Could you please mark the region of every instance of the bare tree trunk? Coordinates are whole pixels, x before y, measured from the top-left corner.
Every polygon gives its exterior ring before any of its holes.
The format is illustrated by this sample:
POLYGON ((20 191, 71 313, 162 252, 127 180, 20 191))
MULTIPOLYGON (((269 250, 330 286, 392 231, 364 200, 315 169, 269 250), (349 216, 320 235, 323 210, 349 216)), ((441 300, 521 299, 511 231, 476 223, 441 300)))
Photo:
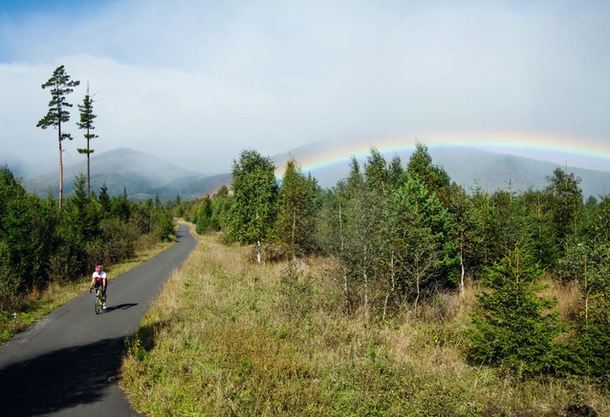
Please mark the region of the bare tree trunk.
POLYGON ((465 270, 463 258, 463 248, 460 248, 460 257, 461 275, 461 279, 460 288, 461 296, 464 296, 465 292, 465 270))
MULTIPOLYGON (((347 273, 347 269, 344 262, 342 259, 343 273, 343 286, 344 296, 345 308, 346 314, 349 310, 348 284, 347 273)), ((343 259, 344 253, 344 235, 342 219, 342 210, 340 205, 339 208, 339 218, 340 240, 340 248, 341 258, 343 259)))
MULTIPOLYGON (((90 199, 91 195, 91 185, 90 166, 90 160, 89 143, 89 139, 87 139, 87 168, 88 188, 88 196, 90 199)), ((89 129, 87 129, 87 135, 89 135, 89 129)))
POLYGON ((394 256, 394 252, 392 249, 391 254, 391 261, 390 266, 391 264, 390 275, 390 285, 387 290, 386 295, 384 302, 383 314, 382 315, 382 320, 385 320, 387 313, 388 304, 390 295, 394 294, 395 288, 395 279, 394 256))
POLYGON ((291 247, 293 258, 293 260, 296 260, 297 256, 296 255, 296 244, 295 240, 296 222, 296 209, 293 209, 293 218, 291 234, 292 239, 291 240, 291 247))
POLYGON ((63 163, 62 159, 63 153, 62 147, 61 126, 61 122, 58 127, 58 132, 59 160, 59 185, 58 206, 61 211, 62 206, 63 194, 63 163))
POLYGON ((368 318, 369 309, 368 302, 368 283, 367 260, 367 246, 365 243, 364 247, 363 252, 363 268, 364 290, 364 303, 365 313, 368 318))
POLYGON ((416 279, 416 296, 414 304, 414 313, 415 317, 417 317, 417 313, 418 303, 420 296, 420 278, 419 274, 417 274, 416 279))

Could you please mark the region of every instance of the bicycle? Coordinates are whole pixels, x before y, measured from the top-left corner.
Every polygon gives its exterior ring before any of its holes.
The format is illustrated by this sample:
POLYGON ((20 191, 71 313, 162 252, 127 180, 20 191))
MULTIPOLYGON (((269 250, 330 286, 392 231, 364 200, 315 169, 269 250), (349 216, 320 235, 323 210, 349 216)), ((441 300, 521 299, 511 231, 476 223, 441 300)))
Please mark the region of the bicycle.
MULTIPOLYGON (((96 287, 92 289, 95 291, 94 308, 95 314, 98 315, 103 311, 104 311, 103 306, 103 296, 102 287, 100 286, 96 286, 96 287)), ((89 291, 91 294, 91 289, 89 291)))

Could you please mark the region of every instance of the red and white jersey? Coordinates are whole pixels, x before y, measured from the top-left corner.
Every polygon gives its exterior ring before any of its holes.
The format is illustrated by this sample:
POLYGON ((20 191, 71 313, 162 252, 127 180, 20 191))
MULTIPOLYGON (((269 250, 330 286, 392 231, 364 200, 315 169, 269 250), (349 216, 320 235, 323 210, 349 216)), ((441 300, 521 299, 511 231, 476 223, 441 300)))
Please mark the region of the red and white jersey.
POLYGON ((102 279, 106 279, 107 277, 105 272, 103 271, 99 272, 95 271, 92 276, 92 278, 100 280, 102 279))

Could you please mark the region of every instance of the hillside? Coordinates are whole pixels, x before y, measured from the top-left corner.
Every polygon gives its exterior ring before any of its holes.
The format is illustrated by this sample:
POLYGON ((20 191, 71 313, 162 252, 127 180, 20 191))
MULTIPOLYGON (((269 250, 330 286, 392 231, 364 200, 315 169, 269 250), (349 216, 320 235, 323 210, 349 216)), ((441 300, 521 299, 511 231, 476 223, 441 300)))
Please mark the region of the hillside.
MULTIPOLYGON (((175 198, 178 193, 182 199, 194 199, 213 193, 222 186, 230 184, 230 174, 209 176, 193 171, 187 170, 167 162, 150 154, 126 148, 120 148, 91 157, 91 187, 94 192, 99 193, 100 187, 105 184, 111 197, 122 194, 126 190, 129 199, 139 201, 158 196, 163 201, 175 198)), ((28 180, 24 183, 28 190, 41 196, 45 196, 50 188, 53 195, 58 195, 58 174, 54 172, 28 180)), ((64 195, 70 195, 75 179, 82 172, 85 176, 88 169, 84 157, 82 162, 64 168, 64 195)))
MULTIPOLYGON (((163 201, 174 199, 178 194, 183 201, 191 200, 214 194, 222 185, 230 185, 231 175, 227 166, 227 173, 211 176, 182 168, 150 154, 125 148, 121 148, 91 157, 92 189, 96 194, 104 183, 112 196, 121 195, 126 189, 129 200, 140 201, 158 196, 163 201)), ((429 152, 433 159, 433 163, 442 166, 447 172, 453 181, 470 191, 478 186, 491 192, 500 189, 524 190, 528 188, 540 189, 547 185, 546 177, 552 175, 554 169, 566 167, 553 163, 512 155, 487 152, 472 148, 454 146, 440 148, 430 147, 429 152)), ((323 188, 331 188, 341 179, 346 177, 349 171, 350 154, 348 149, 339 161, 327 165, 310 167, 302 161, 322 160, 329 155, 338 153, 335 143, 326 141, 311 144, 271 157, 280 173, 289 157, 295 158, 302 166, 304 172, 312 175, 323 188)), ((568 171, 580 177, 584 197, 606 195, 610 189, 610 172, 571 167, 567 166, 568 171)), ((32 192, 45 197, 49 190, 58 195, 58 175, 56 171, 24 181, 25 186, 32 192)), ((80 173, 86 174, 86 159, 81 162, 64 168, 64 193, 69 196, 76 176, 80 173)), ((384 153, 387 162, 397 154, 405 167, 414 149, 405 146, 400 153, 384 153)), ((365 162, 366 157, 361 157, 360 161, 365 162)))
MULTIPOLYGON (((429 152, 433 159, 433 163, 443 167, 453 181, 470 191, 478 186, 491 192, 511 187, 515 192, 530 188, 541 189, 547 185, 546 177, 551 175, 556 168, 565 169, 567 168, 558 164, 514 155, 489 152, 474 148, 455 146, 429 146, 429 152)), ((348 175, 351 155, 347 149, 342 158, 327 164, 314 163, 312 168, 301 161, 321 161, 327 159, 326 155, 338 154, 334 148, 345 146, 331 141, 325 141, 310 144, 272 157, 277 167, 282 169, 290 156, 302 165, 303 172, 312 174, 323 188, 329 188, 348 175)), ((610 190, 610 172, 572 167, 568 165, 567 169, 582 179, 581 187, 584 197, 606 195, 610 190)), ((407 164, 411 155, 415 148, 407 144, 398 152, 381 152, 388 162, 396 155, 400 157, 403 167, 407 164)), ((357 156, 358 160, 362 163, 366 161, 366 156, 357 156)))
POLYGON ((576 404, 588 404, 601 415, 608 415, 610 408, 606 393, 583 380, 556 381, 539 378, 524 381, 485 366, 470 366, 464 358, 466 340, 463 333, 474 305, 476 287, 470 287, 462 297, 457 293, 440 293, 433 302, 422 305, 420 315, 410 314, 411 307, 382 324, 362 314, 346 315, 341 300, 342 289, 332 277, 331 265, 322 258, 304 260, 296 270, 285 263, 256 264, 250 261, 250 247, 222 244, 214 235, 205 235, 182 269, 174 273, 158 299, 146 315, 134 338, 128 342, 128 351, 123 362, 121 385, 131 403, 145 415, 359 416, 560 416, 576 404))

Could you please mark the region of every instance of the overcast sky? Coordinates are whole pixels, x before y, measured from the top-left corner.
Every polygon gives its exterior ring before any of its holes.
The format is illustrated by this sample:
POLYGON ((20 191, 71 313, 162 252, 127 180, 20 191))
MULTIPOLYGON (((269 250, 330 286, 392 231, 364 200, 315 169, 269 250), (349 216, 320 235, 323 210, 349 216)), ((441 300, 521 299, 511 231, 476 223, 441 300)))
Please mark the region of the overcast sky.
POLYGON ((49 92, 40 87, 60 64, 81 84, 67 99, 74 105, 68 129, 75 139, 65 144, 67 165, 83 160, 75 149, 86 145, 81 132, 74 125, 88 82, 94 99, 97 138, 91 145, 99 153, 122 147, 148 152, 184 167, 206 173, 227 172, 242 149, 255 149, 267 157, 319 140, 364 140, 400 135, 426 140, 428 132, 454 133, 515 131, 572 137, 586 143, 610 145, 610 1, 399 1, 395 0, 345 1, 63 0, 0 0, 0 163, 20 161, 21 176, 29 174, 33 162, 39 170, 56 168, 58 158, 56 132, 34 127, 48 110, 49 92))

